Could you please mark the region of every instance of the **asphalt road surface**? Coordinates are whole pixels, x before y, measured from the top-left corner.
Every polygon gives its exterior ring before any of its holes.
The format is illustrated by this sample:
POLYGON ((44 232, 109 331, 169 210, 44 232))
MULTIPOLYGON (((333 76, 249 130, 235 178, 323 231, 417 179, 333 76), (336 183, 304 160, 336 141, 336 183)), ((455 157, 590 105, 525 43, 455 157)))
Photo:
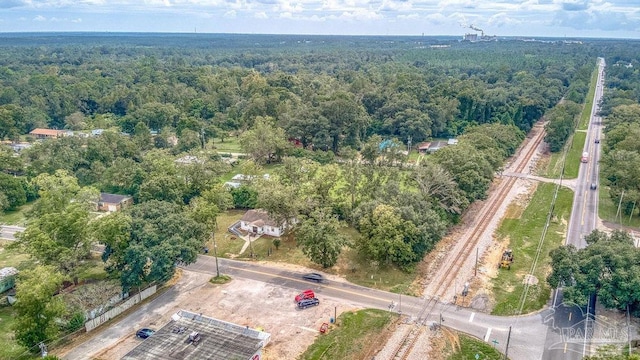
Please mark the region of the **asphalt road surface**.
MULTIPOLYGON (((354 285, 346 282, 326 280, 320 284, 302 279, 303 274, 248 262, 243 262, 219 258, 219 272, 235 277, 250 279, 292 288, 301 291, 311 287, 315 292, 334 298, 347 300, 351 303, 355 303, 364 307, 399 312, 408 317, 409 321, 417 322, 426 326, 439 323, 442 317, 442 325, 474 336, 494 345, 501 351, 505 352, 510 326, 511 336, 509 343, 509 357, 513 359, 541 359, 546 338, 540 335, 546 333, 548 327, 546 323, 552 313, 546 310, 532 315, 516 317, 503 317, 493 316, 450 304, 438 302, 433 299, 401 295, 354 285)), ((208 256, 200 256, 197 262, 186 267, 188 270, 216 275, 215 258, 208 256)))
MULTIPOLYGON (((588 163, 581 163, 576 184, 573 205, 567 235, 566 244, 572 244, 578 248, 587 247, 584 237, 596 229, 598 216, 599 163, 600 155, 600 141, 602 133, 602 120, 597 114, 603 93, 605 60, 599 57, 599 71, 590 120, 583 152, 589 153, 588 163)), ((554 292, 552 305, 553 319, 548 322, 549 326, 545 342, 543 359, 556 359, 579 360, 589 354, 595 316, 594 306, 595 298, 590 299, 588 306, 584 308, 564 303, 561 289, 554 292)))
POLYGON ((7 225, 7 226, 2 225, 1 227, 0 225, 0 239, 14 241, 12 240, 16 240, 15 238, 15 234, 19 232, 21 232, 25 230, 25 228, 17 226, 11 226, 7 225))

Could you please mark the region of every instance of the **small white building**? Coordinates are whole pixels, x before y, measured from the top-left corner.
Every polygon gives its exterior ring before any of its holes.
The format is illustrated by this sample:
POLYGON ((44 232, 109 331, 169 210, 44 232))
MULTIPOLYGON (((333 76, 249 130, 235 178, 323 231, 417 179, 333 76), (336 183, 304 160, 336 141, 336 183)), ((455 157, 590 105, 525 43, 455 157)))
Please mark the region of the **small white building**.
POLYGON ((273 220, 271 219, 266 211, 261 209, 256 209, 247 211, 240 220, 240 228, 245 231, 261 235, 263 234, 275 237, 279 237, 283 235, 286 229, 286 223, 280 226, 273 220))

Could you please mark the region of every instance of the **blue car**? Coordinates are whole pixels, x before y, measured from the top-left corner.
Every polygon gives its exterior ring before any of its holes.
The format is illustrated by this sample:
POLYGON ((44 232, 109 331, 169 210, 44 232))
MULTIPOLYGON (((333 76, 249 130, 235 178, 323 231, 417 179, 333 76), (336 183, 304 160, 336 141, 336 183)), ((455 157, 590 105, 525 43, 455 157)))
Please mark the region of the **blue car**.
POLYGON ((146 328, 141 328, 143 329, 138 330, 136 334, 136 337, 143 339, 145 339, 154 334, 155 332, 154 330, 146 328))

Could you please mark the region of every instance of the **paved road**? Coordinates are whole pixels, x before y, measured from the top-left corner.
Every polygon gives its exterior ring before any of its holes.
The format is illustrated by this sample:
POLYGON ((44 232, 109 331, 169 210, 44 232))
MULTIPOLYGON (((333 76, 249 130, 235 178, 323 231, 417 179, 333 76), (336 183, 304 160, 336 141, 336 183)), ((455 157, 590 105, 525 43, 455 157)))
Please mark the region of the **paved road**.
MULTIPOLYGON (((578 248, 586 247, 584 237, 597 228, 598 212, 598 200, 600 145, 594 141, 601 139, 602 131, 602 125, 601 118, 597 114, 603 93, 604 74, 605 60, 599 57, 599 71, 590 120, 583 152, 587 152, 589 156, 588 162, 581 164, 575 184, 574 200, 567 235, 566 244, 572 244, 578 248), (593 183, 597 189, 591 188, 593 183)), ((553 296, 552 307, 555 311, 546 338, 543 359, 556 359, 579 360, 589 354, 595 316, 594 305, 595 299, 590 299, 588 307, 584 309, 574 305, 564 304, 561 290, 556 290, 553 296)))
POLYGON ((16 233, 24 231, 25 229, 24 227, 5 225, 7 226, 4 225, 0 226, 0 239, 7 240, 12 240, 10 241, 16 240, 15 235, 16 233))
MULTIPOLYGON (((328 280, 320 284, 312 283, 302 279, 300 273, 248 262, 242 262, 219 258, 220 271, 233 277, 250 279, 301 290, 311 287, 316 292, 334 298, 347 300, 365 307, 400 312, 409 317, 410 322, 418 320, 427 325, 438 323, 441 315, 444 321, 443 325, 469 334, 491 343, 496 340, 498 350, 505 351, 509 328, 512 327, 509 354, 511 359, 541 359, 545 340, 544 336, 535 336, 547 332, 547 322, 552 312, 545 311, 532 315, 517 317, 498 317, 443 303, 436 303, 430 299, 401 295, 354 285, 343 281, 334 281, 328 280)), ((186 267, 188 270, 216 275, 215 258, 208 256, 200 256, 197 262, 186 267)))

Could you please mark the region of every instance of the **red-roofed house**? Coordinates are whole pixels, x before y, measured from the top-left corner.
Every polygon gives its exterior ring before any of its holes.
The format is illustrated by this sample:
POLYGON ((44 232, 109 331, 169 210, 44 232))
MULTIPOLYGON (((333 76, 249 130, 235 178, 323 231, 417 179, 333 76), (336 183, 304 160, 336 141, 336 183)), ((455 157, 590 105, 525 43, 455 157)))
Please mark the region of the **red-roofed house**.
POLYGON ((49 129, 37 128, 33 130, 28 134, 35 136, 38 139, 53 138, 57 138, 62 136, 67 132, 64 130, 59 130, 49 129))

